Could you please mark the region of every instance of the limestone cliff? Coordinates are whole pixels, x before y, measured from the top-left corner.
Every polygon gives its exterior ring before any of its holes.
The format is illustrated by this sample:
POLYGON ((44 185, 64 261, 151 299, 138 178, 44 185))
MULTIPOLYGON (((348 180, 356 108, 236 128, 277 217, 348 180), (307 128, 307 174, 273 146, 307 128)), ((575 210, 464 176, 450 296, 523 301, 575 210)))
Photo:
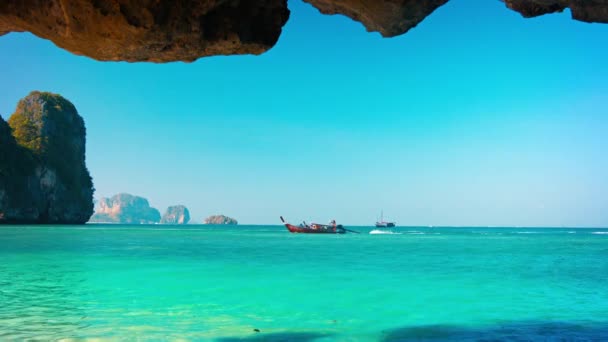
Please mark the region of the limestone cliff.
POLYGON ((161 219, 160 224, 187 224, 190 220, 190 215, 189 211, 185 206, 181 205, 177 205, 175 206, 171 206, 167 208, 167 210, 161 219))
POLYGON ((11 115, 8 124, 0 118, 0 223, 54 223, 77 224, 86 223, 93 211, 93 183, 85 164, 85 149, 86 131, 83 119, 71 102, 56 94, 35 91, 20 101, 15 112, 11 115))
POLYGON ((110 198, 101 198, 98 203, 95 214, 91 218, 89 222, 100 223, 140 224, 151 224, 158 223, 160 219, 160 214, 157 209, 150 207, 148 200, 144 198, 124 193, 120 193, 110 198))
POLYGON ((204 221, 205 224, 218 225, 236 225, 238 224, 237 220, 234 219, 223 215, 214 215, 207 217, 204 221))
MULTIPOLYGON (((275 45, 290 14, 286 0, 90 0, 1 0, 0 5, 0 36, 5 33, 29 31, 38 36, 52 41, 58 46, 79 55, 85 55, 99 60, 168 62, 173 61, 192 61, 204 56, 242 54, 261 54, 275 45)), ((304 0, 326 14, 342 14, 362 23, 370 31, 376 31, 387 37, 403 34, 419 23, 448 0, 304 0)), ((608 23, 608 0, 502 0, 510 8, 528 17, 557 12, 570 8, 574 19, 589 22, 608 23)))

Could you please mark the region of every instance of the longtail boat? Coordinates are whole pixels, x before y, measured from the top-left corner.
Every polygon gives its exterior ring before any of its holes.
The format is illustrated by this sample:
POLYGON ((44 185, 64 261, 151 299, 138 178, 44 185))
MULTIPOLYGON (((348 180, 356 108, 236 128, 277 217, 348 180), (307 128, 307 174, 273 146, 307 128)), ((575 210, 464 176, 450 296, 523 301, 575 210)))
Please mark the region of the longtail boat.
POLYGON ((360 233, 358 232, 346 229, 341 225, 326 225, 314 223, 309 224, 303 223, 299 225, 293 225, 285 221, 282 216, 280 218, 283 223, 289 232, 294 233, 300 233, 323 234, 344 234, 347 232, 360 233))

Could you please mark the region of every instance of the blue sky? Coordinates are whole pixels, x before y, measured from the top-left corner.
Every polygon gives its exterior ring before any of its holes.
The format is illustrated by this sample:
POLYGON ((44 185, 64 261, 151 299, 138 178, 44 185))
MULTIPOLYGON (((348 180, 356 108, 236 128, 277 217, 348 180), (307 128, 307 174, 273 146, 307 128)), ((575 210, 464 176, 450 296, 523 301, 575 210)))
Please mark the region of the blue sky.
POLYGON ((608 48, 608 25, 581 23, 570 19, 570 12, 525 20, 498 1, 452 0, 407 34, 387 40, 342 16, 323 16, 308 4, 290 0, 291 16, 277 45, 264 55, 203 58, 194 63, 163 64, 99 62, 58 49, 52 43, 24 33, 0 36, 0 113, 5 119, 12 113, 18 100, 34 89, 60 93, 76 105, 88 128, 87 161, 97 190, 96 197, 128 192, 146 197, 162 212, 170 204, 186 204, 196 222, 211 214, 225 213, 244 223, 277 223, 279 214, 294 220, 326 221, 333 218, 346 224, 372 224, 381 210, 400 225, 559 226, 608 226, 608 48))

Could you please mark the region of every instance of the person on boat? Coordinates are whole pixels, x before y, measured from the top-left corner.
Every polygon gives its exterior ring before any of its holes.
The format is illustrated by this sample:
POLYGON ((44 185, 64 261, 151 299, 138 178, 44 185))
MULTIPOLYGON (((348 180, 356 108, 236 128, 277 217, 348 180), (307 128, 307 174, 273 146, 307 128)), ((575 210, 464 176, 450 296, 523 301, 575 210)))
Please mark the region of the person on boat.
POLYGON ((335 230, 336 226, 336 222, 335 219, 332 219, 330 223, 330 224, 335 230))

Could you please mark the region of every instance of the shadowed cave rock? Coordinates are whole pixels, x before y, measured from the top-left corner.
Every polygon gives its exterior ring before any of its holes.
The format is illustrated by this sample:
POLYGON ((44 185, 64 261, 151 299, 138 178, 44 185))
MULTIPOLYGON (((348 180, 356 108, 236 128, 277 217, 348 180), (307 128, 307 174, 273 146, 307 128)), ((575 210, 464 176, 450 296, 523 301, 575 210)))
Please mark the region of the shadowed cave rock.
POLYGON ((567 8, 570 8, 573 19, 590 23, 594 22, 603 23, 608 23, 608 0, 504 0, 507 6, 512 9, 521 13, 523 16, 528 18, 551 13, 560 12, 567 8))
MULTIPOLYGON (((193 61, 203 56, 245 54, 261 54, 275 45, 289 16, 286 0, 2 0, 0 4, 0 36, 9 32, 30 32, 42 38, 51 40, 58 46, 73 53, 104 61, 154 62, 193 61)), ((414 27, 448 0, 304 0, 326 14, 342 14, 362 23, 370 31, 376 31, 387 37, 399 36, 414 27)), ((508 7, 519 12, 526 18, 571 9, 573 18, 580 21, 608 23, 608 0, 503 0, 508 7)))
POLYGON ((12 31, 28 31, 42 38, 51 40, 58 46, 74 53, 106 61, 148 61, 153 62, 192 61, 204 56, 242 54, 260 54, 272 47, 276 42, 289 16, 286 1, 276 0, 106 0, 2 0, 0 4, 0 35, 12 31))

